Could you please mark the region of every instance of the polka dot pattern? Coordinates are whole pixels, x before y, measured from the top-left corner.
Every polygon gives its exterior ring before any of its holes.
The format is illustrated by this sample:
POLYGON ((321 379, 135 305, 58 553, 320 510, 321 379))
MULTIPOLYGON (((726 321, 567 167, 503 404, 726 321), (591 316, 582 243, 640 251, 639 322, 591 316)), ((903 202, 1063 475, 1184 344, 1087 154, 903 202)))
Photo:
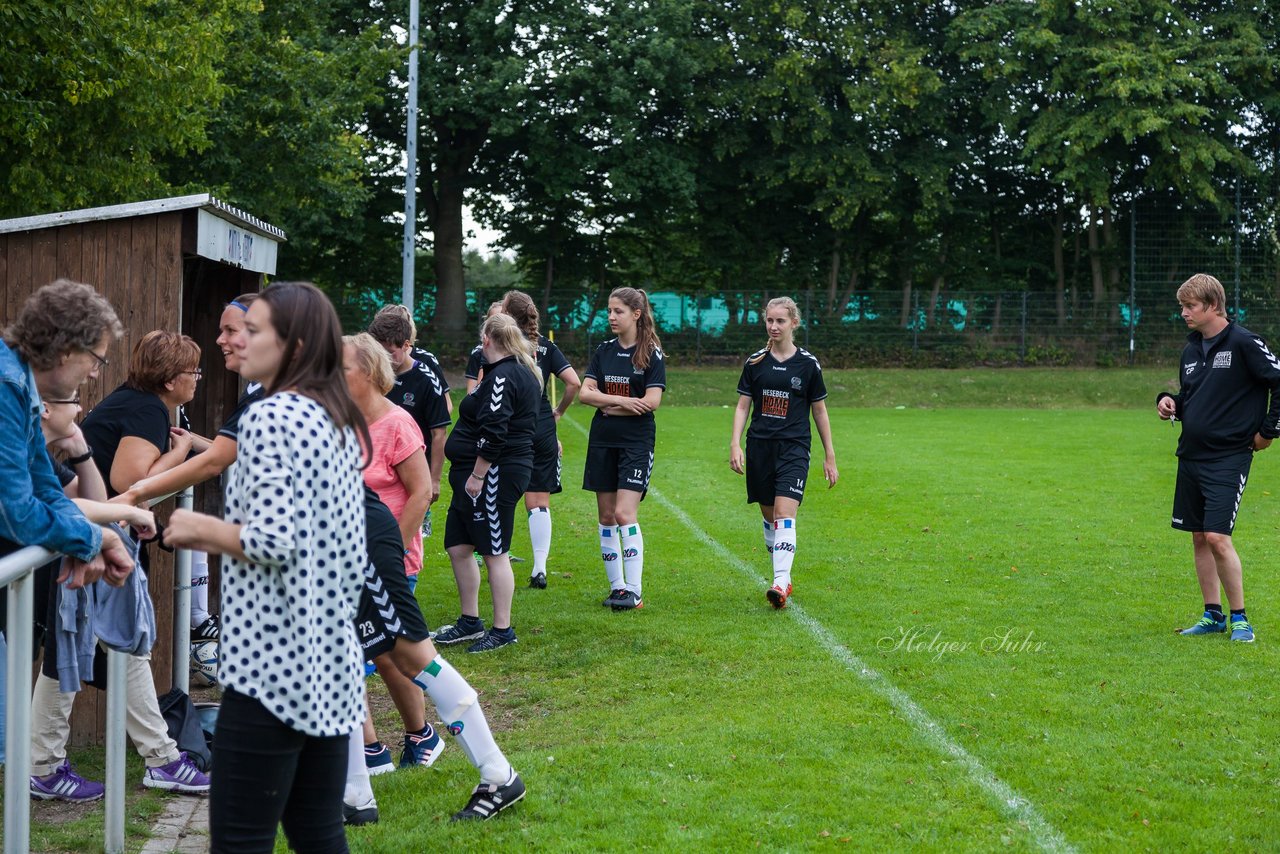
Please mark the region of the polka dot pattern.
POLYGON ((294 393, 278 393, 251 407, 241 418, 237 465, 228 480, 226 491, 227 521, 241 525, 240 542, 248 562, 230 559, 224 564, 220 682, 259 701, 286 726, 315 737, 346 735, 362 722, 361 660, 353 623, 359 599, 365 559, 365 524, 359 446, 354 430, 338 431, 319 402, 294 393))

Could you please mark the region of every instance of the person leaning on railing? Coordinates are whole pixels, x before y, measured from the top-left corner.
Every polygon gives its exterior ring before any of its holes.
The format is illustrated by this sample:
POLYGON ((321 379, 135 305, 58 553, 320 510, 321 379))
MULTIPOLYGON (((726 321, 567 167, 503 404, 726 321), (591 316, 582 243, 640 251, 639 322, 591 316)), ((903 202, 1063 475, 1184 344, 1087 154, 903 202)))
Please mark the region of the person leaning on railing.
MULTIPOLYGON (((112 341, 124 331, 110 303, 87 285, 61 279, 38 290, 26 301, 0 341, 0 437, 0 485, 0 557, 32 545, 67 554, 57 581, 75 589, 102 578, 119 587, 133 569, 133 560, 117 534, 90 522, 63 492, 51 466, 40 424, 42 408, 37 382, 59 400, 74 398, 81 385, 108 363, 107 352, 112 341)), ((0 719, 3 715, 3 686, 0 682, 0 719)))
POLYGON ((110 304, 88 286, 61 279, 36 291, 24 304, 16 321, 6 329, 0 348, 0 434, 7 438, 0 446, 0 481, 6 485, 0 500, 0 554, 8 554, 24 546, 36 545, 69 555, 62 575, 74 589, 103 577, 119 586, 134 565, 118 536, 89 522, 81 511, 63 494, 49 460, 40 424, 41 404, 36 381, 59 399, 73 398, 84 381, 98 376, 99 369, 110 362, 105 355, 112 341, 124 332, 110 304))
MULTIPOLYGON (((66 753, 72 707, 76 694, 72 685, 63 684, 59 646, 53 632, 60 597, 48 596, 44 606, 48 615, 44 661, 33 690, 30 793, 34 799, 76 802, 93 801, 103 796, 106 788, 100 783, 85 779, 72 769, 66 753)), ((125 658, 126 732, 146 765, 142 781, 145 787, 196 795, 208 793, 209 779, 170 736, 158 702, 148 652, 130 654, 125 658)), ((55 458, 54 469, 65 492, 91 520, 105 524, 118 521, 129 524, 142 540, 155 537, 155 521, 149 510, 107 503, 107 488, 95 463, 90 460, 71 469, 61 459, 82 460, 93 452, 74 419, 80 410, 79 400, 46 399, 42 427, 49 451, 55 458)), ((83 681, 102 687, 84 672, 83 681)))

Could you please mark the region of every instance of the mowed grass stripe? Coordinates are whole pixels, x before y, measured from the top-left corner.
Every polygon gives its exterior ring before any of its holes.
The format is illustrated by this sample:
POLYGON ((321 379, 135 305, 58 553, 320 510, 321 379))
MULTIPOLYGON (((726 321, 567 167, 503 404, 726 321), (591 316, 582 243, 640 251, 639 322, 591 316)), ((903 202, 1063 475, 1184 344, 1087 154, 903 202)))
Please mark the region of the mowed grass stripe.
MULTIPOLYGON (((863 680, 878 694, 900 712, 929 744, 943 754, 962 763, 972 781, 990 796, 1001 810, 1027 827, 1036 846, 1045 851, 1075 851, 1063 835, 1046 820, 1029 800, 1016 792, 982 764, 979 760, 948 736, 945 730, 915 701, 847 648, 819 621, 793 600, 787 610, 813 637, 822 649, 849 671, 863 680)), ((727 565, 762 586, 767 586, 766 580, 699 526, 690 516, 655 487, 650 486, 649 494, 727 565)), ((574 418, 561 418, 567 420, 585 437, 588 431, 574 418)))

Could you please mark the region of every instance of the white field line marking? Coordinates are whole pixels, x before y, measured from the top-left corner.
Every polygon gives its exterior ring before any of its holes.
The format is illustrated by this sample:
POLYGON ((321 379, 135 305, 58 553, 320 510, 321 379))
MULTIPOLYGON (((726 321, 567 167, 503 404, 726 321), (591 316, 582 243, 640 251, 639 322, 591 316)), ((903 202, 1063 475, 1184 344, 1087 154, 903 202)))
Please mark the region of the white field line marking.
MULTIPOLYGON (((923 708, 876 670, 868 666, 845 646, 819 621, 792 600, 786 609, 818 642, 834 659, 865 682, 896 709, 929 744, 942 754, 960 762, 972 780, 995 801, 1001 811, 1028 828, 1035 843, 1041 850, 1055 852, 1072 852, 1076 850, 1055 827, 1046 820, 1032 802, 1016 792, 950 736, 923 708)), ((730 566, 757 583, 765 582, 747 564, 708 534, 681 509, 651 485, 648 493, 679 520, 700 540, 730 566)), ((586 436, 588 431, 574 419, 566 419, 586 436)))

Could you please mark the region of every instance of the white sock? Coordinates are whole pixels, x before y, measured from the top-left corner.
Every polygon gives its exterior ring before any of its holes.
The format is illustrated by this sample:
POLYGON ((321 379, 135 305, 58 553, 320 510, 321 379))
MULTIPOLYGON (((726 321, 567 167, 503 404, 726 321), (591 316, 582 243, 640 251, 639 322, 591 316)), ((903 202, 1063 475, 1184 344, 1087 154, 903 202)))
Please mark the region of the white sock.
POLYGON ((791 571, 796 549, 796 535, 795 520, 788 518, 776 518, 774 524, 774 546, 772 551, 774 579, 774 584, 785 590, 791 582, 791 571))
POLYGON ((619 530, 622 547, 622 561, 626 585, 626 589, 640 597, 641 593, 644 553, 643 536, 638 522, 626 525, 620 526, 619 530))
POLYGON ((552 526, 549 508, 536 508, 528 512, 528 525, 534 561, 531 575, 545 575, 547 560, 551 543, 552 526))
POLYGON ((504 784, 510 781, 512 767, 494 740, 475 691, 459 673, 442 657, 438 655, 414 680, 430 698, 449 732, 456 737, 471 763, 479 770, 484 783, 504 784))
POLYGON ((601 554, 608 578, 610 591, 617 590, 624 588, 624 577, 618 531, 616 526, 599 526, 601 554))
POLYGON ((772 554, 775 539, 774 532, 773 523, 766 520, 762 520, 764 541, 766 546, 767 553, 772 554))
POLYGON ((207 553, 194 550, 191 554, 191 628, 196 628, 206 621, 210 615, 208 611, 208 582, 209 574, 207 553))
POLYGON ((351 807, 367 808, 372 801, 376 805, 370 782, 370 777, 365 759, 362 727, 357 727, 349 738, 346 783, 344 791, 344 803, 351 807))

